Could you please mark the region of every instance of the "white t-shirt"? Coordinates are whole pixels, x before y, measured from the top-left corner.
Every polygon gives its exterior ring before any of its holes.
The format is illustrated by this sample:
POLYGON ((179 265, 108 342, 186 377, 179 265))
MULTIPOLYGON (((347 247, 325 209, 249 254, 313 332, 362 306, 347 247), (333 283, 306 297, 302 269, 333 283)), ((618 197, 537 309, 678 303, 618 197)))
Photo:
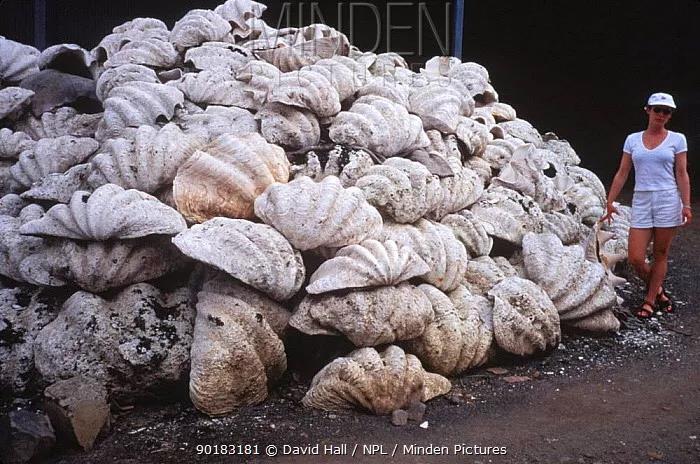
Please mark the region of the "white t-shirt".
POLYGON ((687 144, 686 137, 681 133, 668 130, 666 137, 659 146, 651 150, 647 149, 642 142, 642 132, 631 133, 625 140, 623 151, 631 155, 635 173, 635 186, 634 191, 656 191, 677 189, 674 170, 675 155, 687 151, 687 144))

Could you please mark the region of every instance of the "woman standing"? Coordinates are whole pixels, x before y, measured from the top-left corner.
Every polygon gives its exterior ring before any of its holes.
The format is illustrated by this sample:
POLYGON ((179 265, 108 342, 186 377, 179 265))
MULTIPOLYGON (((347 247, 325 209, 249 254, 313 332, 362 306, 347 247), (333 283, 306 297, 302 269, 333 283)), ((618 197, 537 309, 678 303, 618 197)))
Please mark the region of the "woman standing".
POLYGON ((601 220, 610 220, 617 211, 613 203, 622 189, 633 165, 635 174, 635 184, 632 205, 632 219, 628 243, 628 261, 647 285, 645 300, 636 312, 637 317, 648 318, 652 316, 657 304, 659 309, 669 312, 673 311, 673 304, 662 285, 667 271, 670 245, 678 227, 689 223, 692 218, 690 199, 690 183, 687 171, 687 143, 684 135, 666 128, 676 107, 673 97, 665 93, 654 93, 649 97, 645 110, 648 116, 647 130, 630 134, 625 141, 620 165, 611 185, 607 201, 607 211, 601 220), (650 265, 646 260, 646 250, 653 240, 653 261, 650 265))

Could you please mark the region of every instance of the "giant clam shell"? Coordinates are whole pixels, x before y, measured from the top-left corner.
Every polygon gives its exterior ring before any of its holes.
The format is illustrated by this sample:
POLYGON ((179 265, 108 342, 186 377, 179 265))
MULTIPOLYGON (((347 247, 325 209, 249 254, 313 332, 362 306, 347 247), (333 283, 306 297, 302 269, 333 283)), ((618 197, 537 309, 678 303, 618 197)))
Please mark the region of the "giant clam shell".
POLYGON ((17 83, 29 76, 39 71, 37 62, 40 52, 36 48, 13 41, 0 36, 0 82, 6 85, 8 83, 17 83))
POLYGON ((186 15, 176 22, 170 34, 169 41, 179 50, 183 50, 200 45, 205 42, 220 41, 230 32, 232 28, 229 22, 211 10, 195 9, 189 11, 186 15))

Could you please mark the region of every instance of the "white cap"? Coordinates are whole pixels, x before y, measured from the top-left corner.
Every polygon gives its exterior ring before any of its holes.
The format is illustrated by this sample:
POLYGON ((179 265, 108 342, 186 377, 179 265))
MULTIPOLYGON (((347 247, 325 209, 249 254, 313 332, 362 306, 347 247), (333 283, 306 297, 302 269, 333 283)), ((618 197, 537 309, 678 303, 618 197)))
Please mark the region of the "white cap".
POLYGON ((670 107, 676 109, 676 106, 673 97, 669 94, 659 92, 661 93, 655 93, 650 96, 647 103, 647 106, 665 106, 670 107))

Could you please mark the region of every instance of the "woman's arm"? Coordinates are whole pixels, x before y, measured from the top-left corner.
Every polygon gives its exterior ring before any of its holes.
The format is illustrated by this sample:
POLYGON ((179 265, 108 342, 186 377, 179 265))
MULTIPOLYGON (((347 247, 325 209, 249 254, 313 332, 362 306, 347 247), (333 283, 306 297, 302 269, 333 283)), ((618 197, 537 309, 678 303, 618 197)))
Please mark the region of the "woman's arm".
POLYGON ((614 177, 608 195, 606 209, 606 214, 601 219, 601 221, 606 220, 611 221, 613 213, 617 213, 617 211, 613 204, 626 182, 632 166, 632 159, 630 153, 623 152, 618 170, 614 177))
POLYGON ((682 152, 675 155, 675 175, 677 184, 681 197, 683 205, 683 215, 684 223, 688 223, 692 220, 691 205, 690 183, 687 168, 687 152, 682 152))

